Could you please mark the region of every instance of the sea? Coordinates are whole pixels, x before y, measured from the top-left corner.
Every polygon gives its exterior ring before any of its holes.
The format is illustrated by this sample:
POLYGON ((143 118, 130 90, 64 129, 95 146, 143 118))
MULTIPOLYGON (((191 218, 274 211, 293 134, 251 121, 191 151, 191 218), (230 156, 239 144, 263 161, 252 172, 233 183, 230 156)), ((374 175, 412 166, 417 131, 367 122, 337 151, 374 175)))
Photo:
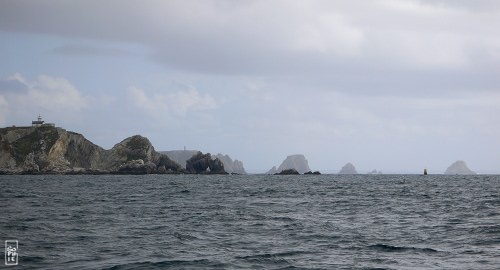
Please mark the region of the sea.
POLYGON ((500 269, 500 175, 455 176, 437 175, 312 175, 288 176, 256 175, 78 175, 1 175, 0 180, 0 240, 17 240, 18 265, 10 269, 500 269))

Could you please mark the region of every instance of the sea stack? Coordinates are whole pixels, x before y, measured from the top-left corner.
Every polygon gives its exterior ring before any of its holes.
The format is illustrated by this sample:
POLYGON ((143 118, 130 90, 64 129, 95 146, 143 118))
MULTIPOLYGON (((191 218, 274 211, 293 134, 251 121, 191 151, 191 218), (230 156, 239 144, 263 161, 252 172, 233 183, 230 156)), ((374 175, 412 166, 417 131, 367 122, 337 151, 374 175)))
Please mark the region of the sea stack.
POLYGON ((308 162, 304 155, 300 154, 295 154, 297 155, 293 155, 287 156, 287 157, 281 164, 278 168, 277 171, 278 173, 288 169, 293 169, 300 173, 300 174, 304 174, 304 173, 312 170, 309 167, 308 162))
POLYGON ((353 164, 349 163, 348 163, 342 167, 338 174, 357 174, 357 172, 353 164))
POLYGON ((445 172, 445 174, 450 175, 475 175, 476 173, 468 168, 465 162, 461 160, 459 160, 450 165, 445 172))

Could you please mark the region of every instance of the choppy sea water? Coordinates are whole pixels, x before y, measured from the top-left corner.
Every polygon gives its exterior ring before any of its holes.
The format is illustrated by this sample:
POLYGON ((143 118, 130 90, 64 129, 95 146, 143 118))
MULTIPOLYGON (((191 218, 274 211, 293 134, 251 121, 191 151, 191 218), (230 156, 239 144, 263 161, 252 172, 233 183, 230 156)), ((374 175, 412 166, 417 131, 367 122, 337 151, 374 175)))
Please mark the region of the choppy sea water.
POLYGON ((71 269, 161 269, 166 268, 197 269, 500 269, 500 176, 372 175, 269 176, 265 175, 233 176, 169 175, 123 176, 105 175, 101 176, 0 176, 0 240, 15 239, 19 241, 19 264, 20 268, 71 269))

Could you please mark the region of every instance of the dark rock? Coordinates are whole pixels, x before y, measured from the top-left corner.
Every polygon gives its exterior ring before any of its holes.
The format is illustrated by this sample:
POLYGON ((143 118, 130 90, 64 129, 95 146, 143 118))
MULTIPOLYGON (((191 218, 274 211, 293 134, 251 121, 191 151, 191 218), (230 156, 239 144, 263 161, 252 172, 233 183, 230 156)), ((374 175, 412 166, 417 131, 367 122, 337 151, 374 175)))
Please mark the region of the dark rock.
POLYGON ((200 151, 194 150, 174 150, 170 151, 159 151, 159 153, 166 155, 172 160, 174 161, 178 164, 184 169, 186 169, 186 164, 187 160, 198 153, 200 151))
POLYGON ((303 174, 306 175, 320 175, 322 174, 318 171, 314 171, 314 172, 309 171, 303 174))
POLYGON ((204 174, 228 174, 224 169, 223 162, 218 159, 212 159, 211 155, 210 153, 204 154, 202 152, 198 152, 198 153, 191 157, 186 163, 186 169, 189 173, 204 174))
POLYGON ((293 169, 286 169, 280 172, 275 174, 276 175, 300 175, 300 174, 297 170, 293 169))

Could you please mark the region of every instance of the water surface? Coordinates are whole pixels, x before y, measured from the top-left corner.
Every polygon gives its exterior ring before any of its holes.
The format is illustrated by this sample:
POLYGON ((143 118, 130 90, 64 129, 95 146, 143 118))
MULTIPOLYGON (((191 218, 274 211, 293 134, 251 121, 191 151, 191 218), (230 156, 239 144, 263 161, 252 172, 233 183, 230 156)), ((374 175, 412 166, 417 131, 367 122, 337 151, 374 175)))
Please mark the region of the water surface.
POLYGON ((0 240, 15 239, 19 241, 19 265, 25 268, 66 269, 152 269, 156 268, 209 269, 467 269, 498 269, 500 262, 500 176, 372 175, 268 176, 264 175, 234 176, 168 175, 125 176, 105 175, 101 176, 0 176, 0 240))

